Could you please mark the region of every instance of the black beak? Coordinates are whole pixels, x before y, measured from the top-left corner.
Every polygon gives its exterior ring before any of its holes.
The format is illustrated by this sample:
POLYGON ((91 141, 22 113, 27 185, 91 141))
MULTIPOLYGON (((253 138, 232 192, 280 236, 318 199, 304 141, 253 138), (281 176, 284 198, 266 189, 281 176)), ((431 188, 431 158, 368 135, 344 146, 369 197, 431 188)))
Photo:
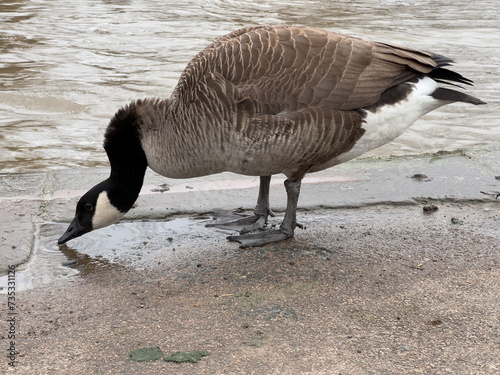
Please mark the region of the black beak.
POLYGON ((59 238, 58 243, 59 245, 63 244, 72 239, 80 236, 90 231, 90 230, 83 227, 80 224, 77 217, 75 217, 64 234, 59 238))

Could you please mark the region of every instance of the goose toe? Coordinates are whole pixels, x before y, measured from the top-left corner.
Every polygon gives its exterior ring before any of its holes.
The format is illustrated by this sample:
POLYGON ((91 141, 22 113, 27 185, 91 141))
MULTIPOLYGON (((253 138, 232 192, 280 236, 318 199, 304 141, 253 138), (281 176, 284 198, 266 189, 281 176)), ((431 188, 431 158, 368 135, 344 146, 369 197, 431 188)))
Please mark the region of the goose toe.
POLYGON ((281 241, 293 237, 293 232, 286 231, 281 228, 277 230, 265 230, 263 229, 247 234, 227 237, 228 240, 240 243, 240 248, 257 247, 272 243, 281 241))
POLYGON ((239 231, 241 235, 247 233, 264 228, 267 224, 267 215, 243 215, 234 213, 230 213, 221 216, 215 215, 216 223, 211 223, 204 225, 207 227, 215 227, 221 229, 232 230, 239 231))

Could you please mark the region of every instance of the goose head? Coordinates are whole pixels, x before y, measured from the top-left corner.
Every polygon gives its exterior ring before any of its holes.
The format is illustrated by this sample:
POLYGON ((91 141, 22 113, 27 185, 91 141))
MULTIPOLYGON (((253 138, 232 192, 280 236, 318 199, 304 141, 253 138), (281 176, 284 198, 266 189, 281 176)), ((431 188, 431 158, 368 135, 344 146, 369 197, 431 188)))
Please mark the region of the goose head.
POLYGON ((94 187, 81 197, 77 204, 75 217, 65 232, 58 240, 58 244, 63 244, 70 240, 96 229, 102 228, 118 222, 130 209, 134 202, 136 197, 127 193, 126 187, 119 184, 110 179, 107 179, 94 187))

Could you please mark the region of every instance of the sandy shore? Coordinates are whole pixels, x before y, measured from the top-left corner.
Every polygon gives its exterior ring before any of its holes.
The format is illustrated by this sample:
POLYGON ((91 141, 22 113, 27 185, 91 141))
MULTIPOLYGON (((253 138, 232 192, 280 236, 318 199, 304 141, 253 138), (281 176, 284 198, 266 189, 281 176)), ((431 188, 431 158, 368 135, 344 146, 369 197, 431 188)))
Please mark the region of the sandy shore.
MULTIPOLYGON (((98 182, 107 171, 89 170, 1 176, 1 265, 15 265, 18 278, 36 260, 38 248, 44 246, 63 260, 59 269, 67 269, 65 277, 41 279, 34 287, 17 291, 15 298, 15 368, 9 367, 7 357, 0 364, 0 372, 13 371, 24 374, 443 374, 500 374, 500 217, 498 200, 481 192, 500 191, 500 150, 484 150, 472 152, 357 161, 309 177, 301 192, 299 220, 307 229, 297 231, 295 239, 261 248, 241 249, 225 240, 226 232, 204 227, 207 211, 254 207, 258 180, 225 174, 202 179, 173 181, 149 174, 137 207, 122 225, 59 249, 53 243, 73 214, 75 199, 94 182, 98 182), (159 347, 164 354, 201 350, 211 353, 196 363, 136 362, 129 359, 130 352, 143 347, 159 347), (423 211, 432 204, 437 210, 423 211), (154 218, 153 225, 141 220, 154 218)), ((1 346, 10 348, 7 300, 3 293, 1 346)), ((279 213, 272 223, 278 223, 285 200, 283 188, 272 186, 271 204, 279 213)))

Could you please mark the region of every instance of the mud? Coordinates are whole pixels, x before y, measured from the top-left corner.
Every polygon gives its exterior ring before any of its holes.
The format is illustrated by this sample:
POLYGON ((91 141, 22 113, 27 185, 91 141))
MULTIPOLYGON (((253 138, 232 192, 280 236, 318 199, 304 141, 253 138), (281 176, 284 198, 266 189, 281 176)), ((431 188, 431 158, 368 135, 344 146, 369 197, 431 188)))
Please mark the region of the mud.
MULTIPOLYGON (((214 236, 205 239, 193 257, 192 236, 173 236, 173 242, 149 240, 141 252, 152 251, 147 262, 121 267, 97 267, 90 277, 68 278, 19 294, 22 331, 19 342, 18 372, 26 374, 126 373, 160 374, 301 373, 328 374, 456 374, 460 373, 493 374, 500 372, 500 329, 499 312, 500 242, 498 202, 485 203, 440 203, 438 211, 426 215, 421 206, 395 206, 383 205, 354 209, 318 210, 298 213, 307 229, 298 232, 295 239, 261 248, 241 249, 214 236), (159 347, 163 353, 206 351, 211 354, 196 363, 134 362, 129 359, 130 352, 145 347, 159 347), (454 225, 450 218, 460 218, 462 225, 454 225)), ((203 222, 193 221, 193 229, 204 232, 203 222)))
MULTIPOLYGON (((55 242, 73 216, 75 201, 87 188, 107 176, 108 170, 81 170, 0 176, 0 273, 2 305, 7 307, 7 266, 16 266, 15 368, 8 367, 8 360, 0 362, 0 373, 15 371, 22 374, 274 374, 496 374, 500 372, 500 308, 498 303, 500 267, 499 199, 481 192, 499 191, 500 150, 464 151, 460 153, 358 160, 306 177, 302 189, 297 220, 307 229, 297 231, 294 239, 261 248, 240 249, 225 239, 229 232, 205 227, 210 212, 233 210, 250 214, 257 194, 259 180, 228 174, 188 180, 171 180, 149 173, 135 209, 120 224, 88 234, 59 248, 55 242), (135 362, 129 356, 141 348, 159 348, 162 354, 209 352, 196 363, 175 363, 163 361, 135 362)), ((279 175, 271 185, 271 204, 277 215, 270 224, 280 224, 286 199, 279 175)), ((0 346, 10 348, 10 330, 5 307, 0 332, 0 346)))

